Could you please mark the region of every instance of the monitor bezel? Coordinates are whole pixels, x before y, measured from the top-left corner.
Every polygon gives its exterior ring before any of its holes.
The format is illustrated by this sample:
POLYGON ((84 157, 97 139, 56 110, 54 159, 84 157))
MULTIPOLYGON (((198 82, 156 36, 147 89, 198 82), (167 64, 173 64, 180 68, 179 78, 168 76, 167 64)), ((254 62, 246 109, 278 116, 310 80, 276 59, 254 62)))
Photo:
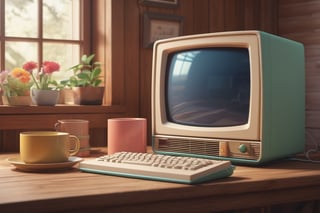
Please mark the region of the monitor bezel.
POLYGON ((214 33, 185 36, 161 40, 155 42, 153 55, 152 96, 152 135, 169 135, 205 138, 236 139, 257 141, 261 141, 262 117, 262 82, 261 78, 262 74, 261 45, 259 31, 244 31, 240 32, 234 32, 214 33), (167 118, 165 98, 166 74, 167 63, 169 54, 189 49, 194 49, 209 48, 224 47, 247 48, 249 53, 250 65, 250 102, 248 122, 242 125, 223 127, 199 127, 180 124, 169 122, 167 118))

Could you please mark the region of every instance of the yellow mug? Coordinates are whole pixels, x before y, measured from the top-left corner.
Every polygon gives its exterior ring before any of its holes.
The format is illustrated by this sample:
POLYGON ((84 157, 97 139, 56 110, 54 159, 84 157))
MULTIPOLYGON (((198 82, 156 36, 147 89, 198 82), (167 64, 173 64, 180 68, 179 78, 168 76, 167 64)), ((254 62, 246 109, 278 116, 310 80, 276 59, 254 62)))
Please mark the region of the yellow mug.
POLYGON ((64 162, 68 161, 69 156, 76 155, 80 148, 80 142, 77 137, 66 132, 46 131, 31 131, 27 132, 20 132, 20 157, 23 162, 31 164, 55 163, 64 162))

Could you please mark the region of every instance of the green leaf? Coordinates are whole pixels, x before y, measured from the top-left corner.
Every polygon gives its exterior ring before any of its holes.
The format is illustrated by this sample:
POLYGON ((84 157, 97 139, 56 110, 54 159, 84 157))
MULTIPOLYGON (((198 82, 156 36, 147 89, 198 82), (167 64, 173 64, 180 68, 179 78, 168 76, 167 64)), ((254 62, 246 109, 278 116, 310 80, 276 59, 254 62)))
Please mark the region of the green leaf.
POLYGON ((86 64, 90 64, 93 59, 95 56, 93 53, 92 55, 88 56, 86 60, 86 64))
POLYGON ((99 86, 99 85, 102 81, 103 80, 97 79, 93 82, 93 86, 99 86))
POLYGON ((81 61, 82 62, 86 64, 87 59, 87 55, 85 53, 83 56, 82 54, 81 61))
POLYGON ((85 71, 80 73, 76 76, 80 79, 86 80, 90 80, 90 76, 91 72, 85 71))
POLYGON ((99 68, 97 68, 93 70, 92 73, 92 78, 100 77, 99 76, 101 72, 101 69, 99 68))

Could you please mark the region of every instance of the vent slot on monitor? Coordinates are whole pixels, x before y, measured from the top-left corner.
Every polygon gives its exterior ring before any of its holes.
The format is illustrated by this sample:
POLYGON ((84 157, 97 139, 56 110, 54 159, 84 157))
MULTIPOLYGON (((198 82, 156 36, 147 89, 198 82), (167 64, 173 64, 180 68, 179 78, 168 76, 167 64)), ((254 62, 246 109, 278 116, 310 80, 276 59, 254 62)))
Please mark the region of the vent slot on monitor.
POLYGON ((201 155, 211 157, 221 157, 238 158, 254 160, 258 160, 261 152, 260 147, 261 149, 260 143, 248 142, 230 141, 226 142, 222 142, 218 140, 199 139, 189 138, 172 137, 160 136, 155 136, 154 138, 153 147, 155 151, 170 153, 179 155, 180 154, 190 154, 201 155), (245 145, 248 151, 244 152, 239 151, 238 147, 241 145, 245 145), (221 149, 221 143, 225 144, 227 150, 223 155, 221 149))

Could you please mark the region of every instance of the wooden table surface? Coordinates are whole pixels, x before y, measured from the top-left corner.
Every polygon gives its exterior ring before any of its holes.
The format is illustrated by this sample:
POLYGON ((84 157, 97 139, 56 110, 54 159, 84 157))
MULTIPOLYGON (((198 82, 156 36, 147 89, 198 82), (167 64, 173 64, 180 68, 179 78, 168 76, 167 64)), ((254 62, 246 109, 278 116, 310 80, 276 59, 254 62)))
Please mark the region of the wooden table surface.
POLYGON ((80 172, 76 165, 70 170, 52 173, 31 173, 18 171, 6 161, 7 158, 18 156, 17 152, 12 154, 0 154, 0 212, 46 212, 50 211, 69 212, 128 212, 207 212, 256 207, 273 204, 287 203, 308 200, 320 200, 320 164, 281 160, 262 167, 254 167, 236 166, 234 174, 230 177, 198 185, 190 185, 135 179, 80 172))

